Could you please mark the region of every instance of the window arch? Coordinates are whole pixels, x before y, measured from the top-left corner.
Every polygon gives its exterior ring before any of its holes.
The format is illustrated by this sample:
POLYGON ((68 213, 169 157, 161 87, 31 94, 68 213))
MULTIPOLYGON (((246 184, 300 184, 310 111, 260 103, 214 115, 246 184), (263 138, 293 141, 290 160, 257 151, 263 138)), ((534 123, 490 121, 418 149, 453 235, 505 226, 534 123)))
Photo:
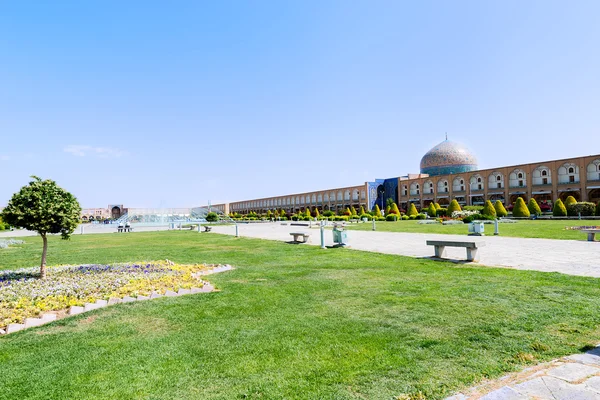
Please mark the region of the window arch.
POLYGON ((527 175, 524 170, 518 169, 514 169, 509 175, 509 183, 510 187, 514 188, 521 187, 526 187, 527 185, 527 175))
POLYGON ((573 163, 565 163, 558 168, 558 183, 577 183, 580 181, 579 174, 579 167, 573 163))
POLYGON ((473 191, 482 190, 484 189, 484 185, 482 176, 480 174, 476 174, 471 177, 469 182, 470 184, 470 189, 473 191))
POLYGON ((438 188, 437 192, 440 193, 448 193, 448 180, 446 179, 440 179, 438 182, 438 188))
POLYGON ((434 185, 432 181, 430 180, 429 180, 424 183, 423 188, 424 193, 428 193, 433 194, 434 192, 434 185))
POLYGON ((600 179, 600 159, 596 159, 588 164, 587 169, 587 180, 590 181, 599 181, 600 179))
POLYGON ((454 178, 452 187, 453 191, 460 192, 465 190, 464 180, 461 176, 454 178))
POLYGON ((488 180, 488 188, 490 189, 494 188, 496 189, 500 189, 504 188, 504 178, 503 174, 497 171, 495 171, 489 175, 488 180))
POLYGON ((546 185, 551 184, 551 172, 549 168, 543 165, 540 165, 533 170, 532 175, 532 185, 546 185))
POLYGON ((413 195, 419 195, 420 193, 420 186, 418 182, 412 182, 410 186, 410 194, 413 195))

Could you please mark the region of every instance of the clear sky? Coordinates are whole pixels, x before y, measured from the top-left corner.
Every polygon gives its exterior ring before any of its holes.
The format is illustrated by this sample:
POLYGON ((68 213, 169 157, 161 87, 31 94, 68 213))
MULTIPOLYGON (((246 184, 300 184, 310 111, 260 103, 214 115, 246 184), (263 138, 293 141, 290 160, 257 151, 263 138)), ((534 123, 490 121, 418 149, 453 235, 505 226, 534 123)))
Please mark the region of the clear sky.
POLYGON ((191 206, 347 186, 418 171, 421 156, 445 137, 464 144, 477 155, 481 169, 600 153, 600 1, 559 1, 329 1, 60 1, 4 1, 0 8, 0 204, 6 204, 12 194, 29 181, 30 174, 53 179, 77 196, 84 208, 120 204, 131 207, 191 206))

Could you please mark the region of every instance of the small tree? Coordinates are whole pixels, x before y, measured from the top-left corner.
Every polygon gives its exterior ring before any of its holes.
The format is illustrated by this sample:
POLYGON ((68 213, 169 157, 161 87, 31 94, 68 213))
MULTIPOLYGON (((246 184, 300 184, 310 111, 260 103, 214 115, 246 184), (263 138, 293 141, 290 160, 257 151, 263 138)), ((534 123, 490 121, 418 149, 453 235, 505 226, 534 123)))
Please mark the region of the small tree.
POLYGON ((481 214, 485 216, 496 217, 497 215, 495 207, 493 205, 490 200, 487 200, 485 204, 483 210, 482 208, 481 214))
POLYGON ((437 210, 434 203, 432 202, 431 202, 428 207, 427 212, 430 217, 436 217, 436 214, 437 210))
POLYGON ((284 209, 281 209, 280 212, 280 217, 286 217, 287 215, 287 214, 284 209))
POLYGON ((391 198, 388 198, 386 201, 386 209, 388 205, 390 208, 394 202, 395 201, 391 198))
POLYGON ((354 206, 352 206, 351 209, 351 215, 357 215, 357 212, 354 206))
POLYGON ((216 222, 218 219, 218 215, 214 212, 209 212, 206 216, 206 218, 205 218, 207 222, 216 222))
POLYGON ((306 217, 312 217, 310 209, 310 207, 306 207, 305 209, 305 213, 304 213, 306 217))
POLYGON ((80 221, 81 208, 75 196, 61 188, 53 180, 42 180, 36 176, 32 176, 33 180, 28 185, 21 188, 19 192, 14 194, 2 212, 1 218, 10 225, 39 233, 43 241, 43 248, 40 269, 40 278, 46 278, 47 239, 47 235, 61 233, 62 239, 68 240, 80 221))
POLYGON ((442 208, 439 203, 435 202, 434 205, 437 211, 438 210, 442 208))
POLYGON ((531 198, 527 206, 530 213, 531 214, 537 215, 541 215, 541 210, 537 202, 534 198, 531 198))
POLYGON ((396 203, 394 201, 391 206, 388 214, 393 214, 398 216, 399 218, 400 216, 400 211, 396 203))
POLYGON ((315 215, 313 216, 318 218, 320 215, 318 208, 315 208, 314 214, 315 215))
POLYGON ((558 199, 557 199, 553 206, 553 216, 561 217, 562 216, 567 216, 567 210, 564 204, 560 198, 558 199))
POLYGON ((495 204, 494 202, 494 207, 496 211, 496 215, 499 217, 505 217, 509 214, 508 213, 503 204, 500 200, 496 200, 495 204))
POLYGON ((447 215, 451 217, 454 211, 462 211, 461 207, 455 198, 450 203, 449 207, 448 205, 447 215))
POLYGON ((530 212, 524 200, 520 197, 518 197, 514 205, 513 210, 513 216, 516 217, 530 217, 530 212))
POLYGON ((388 204, 387 206, 386 204, 385 213, 386 216, 390 214, 391 207, 392 206, 388 204))
POLYGON ((577 202, 577 200, 572 196, 568 196, 564 203, 565 207, 568 209, 569 205, 578 203, 577 202))
POLYGON ((273 215, 271 211, 272 210, 268 210, 266 214, 266 217, 269 219, 271 219, 273 215))
POLYGON ((410 216, 414 216, 418 215, 418 212, 414 204, 415 203, 411 203, 407 212, 407 215, 410 216))
POLYGON ((344 212, 344 215, 349 216, 351 216, 352 215, 350 209, 349 210, 348 206, 344 212))
POLYGON ((365 214, 364 208, 362 205, 360 208, 360 214, 361 216, 365 214))
POLYGON ((375 208, 375 214, 373 214, 377 217, 382 217, 381 211, 378 205, 376 203, 375 208))

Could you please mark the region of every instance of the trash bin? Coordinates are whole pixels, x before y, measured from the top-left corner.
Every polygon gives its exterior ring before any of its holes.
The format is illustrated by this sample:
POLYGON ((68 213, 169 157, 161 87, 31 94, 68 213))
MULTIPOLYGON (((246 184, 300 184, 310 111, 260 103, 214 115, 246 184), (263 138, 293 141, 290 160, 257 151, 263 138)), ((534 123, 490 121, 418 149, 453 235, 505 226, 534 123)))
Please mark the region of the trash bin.
POLYGON ((469 236, 470 235, 476 236, 480 236, 484 235, 484 223, 480 222, 471 222, 468 227, 469 236))
POLYGON ((347 231, 344 229, 343 225, 334 225, 332 232, 333 232, 333 242, 341 246, 347 246, 348 244, 348 236, 347 231))

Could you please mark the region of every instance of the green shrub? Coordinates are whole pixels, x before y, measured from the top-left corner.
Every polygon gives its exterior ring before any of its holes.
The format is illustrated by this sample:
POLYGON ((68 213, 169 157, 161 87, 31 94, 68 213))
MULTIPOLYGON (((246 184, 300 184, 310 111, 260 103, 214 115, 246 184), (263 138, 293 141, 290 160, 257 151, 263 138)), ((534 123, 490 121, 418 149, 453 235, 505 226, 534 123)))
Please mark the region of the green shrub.
POLYGON ((361 215, 361 216, 365 214, 365 211, 363 206, 360 207, 359 215, 361 215))
POLYGON ((595 215, 598 216, 600 216, 600 200, 596 206, 596 211, 595 215))
POLYGON ((458 211, 462 211, 461 207, 457 201, 456 199, 453 199, 448 207, 447 211, 447 215, 450 216, 452 216, 453 212, 458 211))
POLYGON ((434 205, 437 211, 438 210, 442 208, 439 203, 435 202, 437 203, 434 203, 434 205))
POLYGON ((350 212, 351 210, 351 215, 358 215, 357 211, 354 206, 351 206, 350 212))
POLYGON ((324 211, 322 215, 325 217, 330 217, 334 216, 334 213, 332 211, 328 210, 327 210, 325 211, 324 211))
POLYGON ((463 210, 468 211, 476 211, 481 213, 481 212, 484 208, 484 206, 477 205, 473 205, 471 206, 467 206, 463 207, 463 210))
POLYGON ((314 220, 314 218, 310 216, 306 216, 306 214, 303 218, 303 221, 310 221, 314 220))
POLYGON ((395 214, 388 214, 388 216, 387 214, 385 218, 386 220, 387 221, 396 221, 398 220, 398 216, 395 214))
POLYGON ((363 213, 364 214, 360 215, 361 220, 363 218, 367 218, 367 220, 371 220, 372 218, 373 217, 369 214, 363 213))
POLYGON ((381 211, 378 205, 376 204, 374 209, 375 211, 374 216, 377 217, 382 217, 381 211))
POLYGON ((494 202, 494 206, 496 213, 497 217, 505 217, 509 214, 508 213, 503 204, 500 200, 496 200, 495 204, 494 202))
POLYGON ((408 220, 409 218, 409 216, 405 215, 404 215, 400 218, 403 220, 408 220))
POLYGON ((427 214, 420 213, 415 216, 416 221, 417 220, 422 220, 427 219, 427 214))
POLYGON ((484 207, 482 208, 481 213, 482 215, 494 217, 495 219, 496 215, 496 211, 493 205, 490 200, 487 200, 484 207))
POLYGON ((414 215, 409 215, 409 219, 411 220, 415 220, 417 215, 419 214, 412 214, 414 215))
POLYGON ((382 217, 376 217, 376 220, 379 221, 384 221, 386 220, 385 217, 381 216, 382 217))
POLYGON ((462 222, 463 221, 465 223, 469 223, 478 220, 482 221, 483 220, 493 220, 497 219, 493 216, 480 214, 474 214, 463 218, 462 222))
POLYGON ((314 218, 315 217, 319 218, 320 216, 320 214, 318 208, 315 208, 314 214, 314 218))
POLYGON ((211 222, 216 222, 218 219, 218 215, 214 212, 209 212, 206 216, 206 221, 211 222))
POLYGON ((527 206, 530 213, 531 214, 537 215, 541 215, 541 210, 537 202, 534 198, 531 198, 527 206))
POLYGON ((428 215, 431 217, 436 217, 437 214, 437 210, 434 203, 430 203, 428 208, 427 211, 428 215))
POLYGON ((578 203, 577 202, 577 200, 572 196, 568 196, 564 203, 564 204, 568 211, 568 209, 569 205, 578 203))
POLYGON ((530 212, 524 200, 520 197, 518 197, 514 205, 513 210, 513 216, 516 217, 530 217, 530 212))
POLYGON ((398 216, 399 217, 401 213, 396 203, 394 202, 393 202, 390 207, 389 213, 387 214, 393 214, 398 216))
POLYGON ((418 212, 414 204, 415 203, 411 203, 407 212, 408 217, 415 216, 419 213, 418 212))
POLYGON ((577 215, 586 216, 594 216, 596 209, 596 205, 591 202, 578 202, 567 206, 567 214, 570 216, 579 216, 577 215))
POLYGON ((447 208, 440 208, 436 210, 436 216, 439 217, 443 217, 447 216, 447 208))
POLYGON ((567 216, 567 210, 561 199, 559 199, 561 198, 557 199, 553 206, 553 216, 561 217, 563 216, 567 216))

